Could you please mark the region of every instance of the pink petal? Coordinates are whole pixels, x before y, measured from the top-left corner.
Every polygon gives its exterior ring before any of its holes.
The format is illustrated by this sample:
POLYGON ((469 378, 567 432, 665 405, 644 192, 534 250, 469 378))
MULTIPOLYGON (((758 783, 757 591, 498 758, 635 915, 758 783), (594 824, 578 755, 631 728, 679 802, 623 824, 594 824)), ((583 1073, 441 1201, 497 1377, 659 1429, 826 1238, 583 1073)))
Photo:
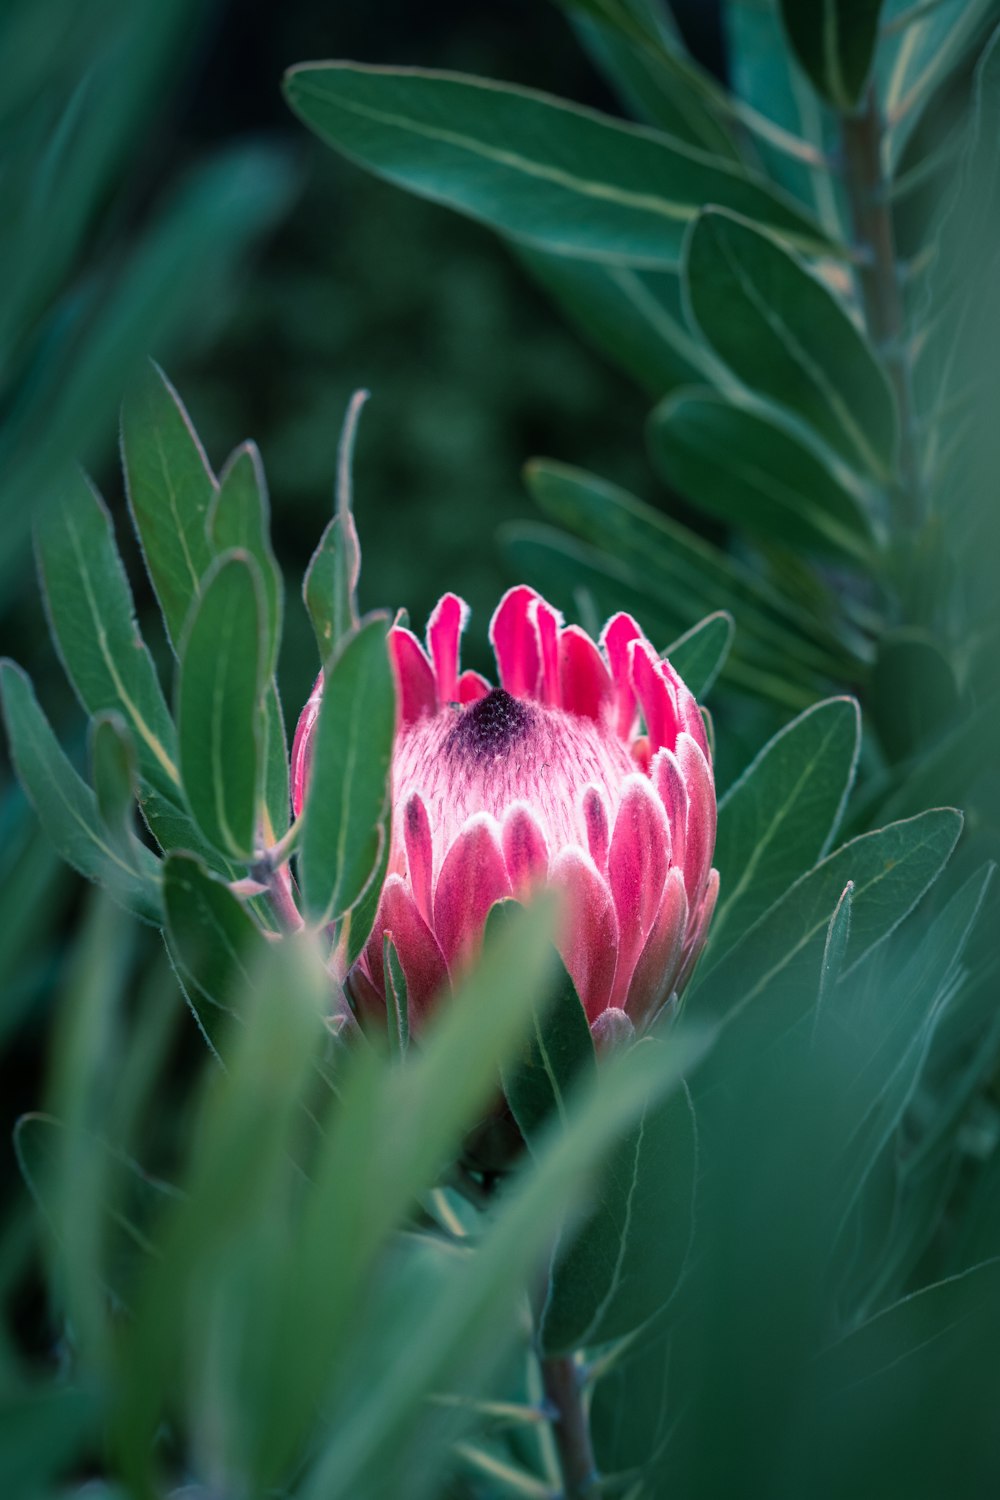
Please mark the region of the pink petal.
POLYGON ((363 955, 352 968, 345 981, 345 989, 351 1000, 354 1012, 363 1025, 380 1027, 384 1030, 386 1019, 385 999, 373 983, 367 971, 367 958, 363 955))
POLYGON ((662 665, 649 643, 639 639, 630 648, 630 658, 633 683, 649 735, 650 746, 653 753, 662 747, 674 748, 679 725, 676 696, 662 669, 662 665))
POLYGON ((434 899, 434 925, 436 934, 450 971, 470 957, 478 947, 488 913, 493 904, 511 894, 510 883, 493 821, 484 814, 477 814, 467 821, 446 854, 438 879, 434 899))
POLYGON ((633 739, 629 748, 633 759, 638 768, 643 774, 648 775, 651 761, 652 753, 649 736, 645 735, 640 735, 633 739))
POLYGON ((541 659, 541 701, 548 706, 560 706, 561 702, 559 659, 559 640, 562 617, 548 602, 539 597, 534 601, 533 614, 538 635, 541 659))
POLYGON ((505 812, 501 834, 501 841, 507 872, 514 895, 520 899, 547 877, 549 854, 545 836, 529 806, 523 803, 515 803, 505 812))
POLYGON ((630 737, 635 716, 635 707, 629 660, 629 647, 631 642, 642 637, 642 631, 634 619, 626 613, 619 613, 612 617, 602 632, 601 643, 608 661, 615 688, 616 714, 616 728, 619 735, 626 739, 630 737))
POLYGON ((619 957, 612 1003, 623 1007, 635 962, 645 943, 658 913, 670 858, 670 830, 662 803, 645 777, 637 774, 626 777, 609 850, 609 881, 621 934, 619 957))
POLYGON ((588 786, 584 791, 581 801, 581 810, 586 831, 589 853, 598 871, 603 875, 607 869, 610 834, 608 812, 604 797, 597 786, 588 786))
POLYGON ((407 629, 395 625, 389 632, 390 652, 396 674, 401 723, 405 725, 415 722, 423 715, 436 713, 438 707, 434 671, 417 638, 407 629))
POLYGON ((390 876, 384 886, 374 927, 365 949, 365 960, 376 989, 385 995, 385 978, 383 964, 383 940, 386 933, 390 935, 406 980, 411 1022, 420 1020, 428 1011, 434 999, 447 984, 448 976, 444 956, 433 933, 423 920, 405 882, 399 876, 390 876))
POLYGON ((441 598, 430 616, 427 629, 427 643, 436 676, 438 701, 441 705, 458 701, 458 670, 460 638, 469 617, 469 608, 456 594, 448 593, 441 598))
POLYGON ((478 701, 489 694, 492 689, 487 679, 477 672, 466 670, 458 679, 457 686, 458 700, 463 706, 478 701))
POLYGON ((557 946, 591 1023, 608 1005, 614 985, 619 938, 619 927, 610 889, 593 864, 581 850, 570 847, 561 852, 553 866, 551 882, 564 896, 557 946))
POLYGON ((709 745, 703 712, 690 692, 685 686, 677 695, 680 727, 692 736, 703 752, 707 760, 711 760, 709 745))
POLYGON ((713 777, 706 758, 700 747, 688 733, 684 732, 678 736, 676 751, 678 766, 688 793, 688 810, 686 824, 686 844, 684 860, 685 882, 690 903, 699 898, 710 868, 715 842, 717 813, 713 777))
POLYGON ((560 659, 560 689, 562 706, 571 712, 597 721, 601 719, 606 704, 613 699, 614 689, 608 670, 598 649, 588 635, 579 626, 571 625, 562 632, 559 643, 560 659))
POLYGON ((537 629, 533 616, 533 603, 539 597, 525 584, 507 590, 492 618, 489 636, 496 658, 502 687, 515 697, 536 697, 538 692, 541 665, 537 629))
POLYGON ((671 751, 664 749, 658 752, 652 761, 650 775, 666 811, 671 833, 671 855, 674 865, 683 866, 685 861, 686 841, 686 829, 689 798, 683 775, 675 754, 671 751))
POLYGON ((675 866, 668 872, 656 920, 637 962, 629 988, 626 1009, 637 1025, 641 1025, 662 1003, 673 989, 682 957, 687 926, 688 906, 682 871, 675 866))
POLYGON ((426 923, 432 923, 433 844, 427 809, 420 795, 415 792, 409 799, 404 810, 404 838, 410 887, 421 916, 426 923))
POLYGON ((299 718, 294 736, 290 764, 291 793, 294 817, 298 817, 304 804, 312 755, 312 737, 318 717, 322 696, 324 676, 322 670, 314 683, 312 692, 299 718))

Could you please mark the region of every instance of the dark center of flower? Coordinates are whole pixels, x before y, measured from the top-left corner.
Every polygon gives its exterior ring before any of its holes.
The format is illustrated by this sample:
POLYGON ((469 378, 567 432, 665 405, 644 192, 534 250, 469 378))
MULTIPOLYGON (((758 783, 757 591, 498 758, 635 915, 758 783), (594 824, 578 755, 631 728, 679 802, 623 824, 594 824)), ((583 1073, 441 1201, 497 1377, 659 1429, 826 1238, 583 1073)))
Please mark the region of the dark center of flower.
POLYGON ((445 746, 447 752, 456 754, 465 759, 476 760, 506 754, 528 732, 534 721, 534 709, 501 688, 496 688, 463 711, 449 734, 445 746))

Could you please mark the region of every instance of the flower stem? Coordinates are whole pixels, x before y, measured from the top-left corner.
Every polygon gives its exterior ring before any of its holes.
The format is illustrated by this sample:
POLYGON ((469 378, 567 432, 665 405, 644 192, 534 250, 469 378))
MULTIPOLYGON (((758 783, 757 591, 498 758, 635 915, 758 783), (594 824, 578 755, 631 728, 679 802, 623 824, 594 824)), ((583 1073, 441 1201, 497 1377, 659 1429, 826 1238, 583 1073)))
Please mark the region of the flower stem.
POLYGON ((300 931, 304 924, 293 895, 291 874, 287 862, 276 868, 266 856, 250 865, 250 876, 264 886, 266 899, 281 933, 290 934, 300 931))
POLYGON ((914 530, 922 521, 923 503, 915 417, 909 361, 905 344, 905 320, 890 201, 890 186, 882 167, 883 122, 874 87, 869 87, 858 113, 841 115, 845 186, 859 260, 857 271, 866 326, 870 337, 884 363, 895 394, 900 424, 899 480, 892 492, 894 520, 904 533, 914 530))
POLYGON ((554 1413, 552 1426, 563 1482, 563 1500, 591 1500, 596 1495, 599 1482, 593 1451, 588 1416, 584 1402, 580 1370, 572 1357, 540 1359, 545 1396, 554 1413))

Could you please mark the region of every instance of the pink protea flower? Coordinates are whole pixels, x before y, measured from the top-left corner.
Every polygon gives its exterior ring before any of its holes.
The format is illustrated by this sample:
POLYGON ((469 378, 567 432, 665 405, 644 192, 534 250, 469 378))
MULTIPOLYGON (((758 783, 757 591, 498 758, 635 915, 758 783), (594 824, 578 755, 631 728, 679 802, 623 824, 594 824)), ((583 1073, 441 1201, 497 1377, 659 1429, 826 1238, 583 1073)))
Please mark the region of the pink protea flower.
MULTIPOLYGON (((693 696, 668 662, 660 659, 632 617, 619 613, 607 623, 598 645, 526 585, 505 593, 489 627, 501 687, 459 667, 459 646, 469 609, 455 594, 445 594, 429 618, 426 652, 412 632, 396 625, 388 637, 397 680, 399 712, 392 766, 392 842, 388 870, 371 935, 347 982, 360 1011, 384 1013, 383 936, 389 932, 404 972, 414 1026, 475 954, 492 904, 508 896, 523 899, 542 884, 564 892, 559 948, 597 1037, 609 1039, 642 1025, 684 984, 702 947, 717 894, 718 874, 711 867, 716 825, 714 784, 703 720, 693 696)), ((296 815, 303 803, 322 676, 298 724, 292 755, 292 794, 296 815)))

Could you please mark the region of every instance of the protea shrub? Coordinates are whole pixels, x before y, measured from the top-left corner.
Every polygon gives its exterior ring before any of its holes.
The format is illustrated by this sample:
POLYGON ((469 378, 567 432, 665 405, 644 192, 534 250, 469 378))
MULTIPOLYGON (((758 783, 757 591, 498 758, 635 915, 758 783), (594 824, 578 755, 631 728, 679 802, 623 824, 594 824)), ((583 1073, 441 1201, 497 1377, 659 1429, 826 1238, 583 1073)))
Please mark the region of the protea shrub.
MULTIPOLYGON (((717 821, 710 753, 700 708, 677 672, 655 651, 633 618, 621 612, 608 621, 597 644, 526 585, 506 592, 489 626, 500 686, 460 667, 460 640, 470 611, 455 594, 444 594, 429 619, 425 648, 408 628, 393 626, 388 639, 397 683, 398 719, 392 759, 392 838, 388 868, 371 934, 346 983, 362 1021, 385 1016, 384 936, 390 936, 406 981, 411 1025, 415 1028, 477 953, 490 907, 506 898, 525 900, 544 885, 562 895, 558 946, 599 1044, 643 1028, 684 985, 704 944, 719 884, 711 865, 717 821)), ((299 720, 291 760, 293 806, 297 815, 304 802, 323 681, 321 675, 299 720)))

